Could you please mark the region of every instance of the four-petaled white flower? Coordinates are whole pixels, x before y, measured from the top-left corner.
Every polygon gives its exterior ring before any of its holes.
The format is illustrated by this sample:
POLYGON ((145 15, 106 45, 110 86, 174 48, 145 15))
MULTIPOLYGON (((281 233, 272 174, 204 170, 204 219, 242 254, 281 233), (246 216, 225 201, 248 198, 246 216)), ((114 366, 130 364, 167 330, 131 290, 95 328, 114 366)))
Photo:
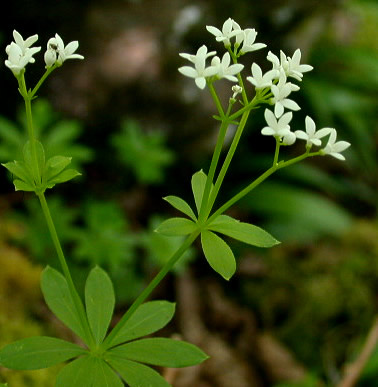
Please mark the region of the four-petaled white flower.
POLYGON ((79 45, 78 41, 73 41, 65 46, 63 40, 56 32, 55 37, 49 39, 44 57, 47 69, 56 64, 60 67, 66 59, 84 59, 83 55, 75 54, 75 52, 79 45))
POLYGON ((289 76, 294 78, 299 81, 301 81, 303 76, 303 73, 306 72, 310 71, 314 68, 312 66, 304 64, 300 64, 301 56, 301 52, 299 48, 294 52, 294 53, 292 57, 287 59, 289 65, 288 68, 287 76, 289 77, 289 76))
POLYGON ((207 31, 209 32, 215 36, 217 41, 219 42, 223 42, 225 46, 225 47, 229 47, 231 44, 230 39, 241 33, 242 31, 239 25, 233 19, 229 18, 224 22, 224 23, 222 27, 222 31, 215 27, 211 26, 206 26, 207 31))
POLYGON ((296 111, 300 109, 299 105, 294 101, 287 98, 292 91, 296 91, 300 88, 298 86, 286 81, 287 79, 285 73, 282 71, 280 75, 279 82, 271 86, 271 91, 273 95, 272 102, 275 106, 274 111, 277 118, 281 117, 283 113, 285 108, 296 111))
POLYGON ((6 48, 6 53, 8 54, 8 58, 5 62, 5 65, 10 68, 14 75, 19 75, 28 63, 34 63, 35 61, 33 55, 41 50, 41 47, 30 47, 38 40, 38 35, 31 36, 25 40, 23 38, 15 29, 13 32, 14 42, 11 42, 6 48))
POLYGON ((247 81, 248 81, 254 85, 256 89, 260 89, 273 86, 272 85, 272 80, 277 76, 278 70, 270 70, 263 75, 260 66, 255 63, 253 63, 251 67, 252 76, 247 77, 247 81))
MULTIPOLYGON (((255 43, 255 40, 257 36, 257 33, 255 29, 252 29, 248 28, 244 30, 242 35, 243 39, 243 45, 240 50, 240 53, 243 54, 261 49, 267 46, 263 43, 255 43)), ((237 39, 238 41, 238 36, 237 39)))
POLYGON ((261 133, 264 135, 271 135, 277 137, 281 139, 286 136, 290 136, 295 134, 290 131, 289 121, 290 122, 292 118, 292 113, 288 112, 284 114, 277 120, 277 119, 273 112, 268 109, 265 109, 264 116, 267 123, 267 126, 262 129, 261 133))
POLYGON ((231 81, 236 82, 238 81, 237 77, 234 76, 239 73, 244 67, 244 65, 240 64, 234 64, 230 65, 231 59, 230 55, 227 51, 223 56, 221 61, 220 58, 216 56, 212 59, 211 64, 211 66, 215 68, 216 69, 216 73, 215 75, 220 79, 225 78, 231 81))
POLYGON ((316 130, 316 126, 314 122, 311 117, 307 116, 306 116, 305 120, 305 124, 306 132, 299 130, 295 131, 295 133, 296 137, 301 139, 306 140, 306 145, 307 147, 311 147, 312 145, 319 146, 321 145, 321 138, 327 136, 333 130, 330 128, 324 128, 317 131, 316 130))
POLYGON ((207 52, 208 48, 204 45, 197 50, 196 55, 181 53, 179 55, 184 58, 192 62, 195 67, 185 66, 178 68, 179 72, 188 77, 195 79, 195 83, 200 89, 204 89, 206 85, 206 78, 213 76, 217 73, 217 69, 212 66, 206 68, 206 59, 210 56, 216 55, 216 51, 207 52))
POLYGON ((320 154, 325 155, 329 155, 334 157, 340 160, 345 160, 345 157, 339 152, 341 152, 348 148, 351 144, 348 142, 344 141, 340 141, 336 142, 337 133, 335 129, 333 128, 332 128, 328 142, 324 149, 320 149, 320 154))

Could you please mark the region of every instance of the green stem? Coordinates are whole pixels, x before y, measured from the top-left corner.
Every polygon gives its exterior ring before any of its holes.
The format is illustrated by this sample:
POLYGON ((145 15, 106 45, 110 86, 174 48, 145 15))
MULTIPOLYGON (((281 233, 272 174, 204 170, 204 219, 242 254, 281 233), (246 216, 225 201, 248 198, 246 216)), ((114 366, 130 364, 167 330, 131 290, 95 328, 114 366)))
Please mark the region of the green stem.
POLYGON ((49 209, 45 198, 44 193, 38 193, 37 195, 39 199, 43 213, 45 217, 51 237, 57 253, 64 275, 66 279, 71 296, 75 305, 76 311, 80 319, 83 328, 86 335, 86 343, 91 347, 95 347, 95 342, 89 326, 84 307, 81 299, 76 289, 71 276, 60 242, 52 219, 51 214, 49 209))
POLYGON ((133 303, 105 340, 102 345, 103 349, 107 349, 112 346, 112 342, 119 332, 125 325, 130 318, 137 309, 147 298, 169 272, 179 259, 195 240, 198 236, 200 234, 200 230, 197 230, 190 235, 173 255, 170 259, 148 285, 133 303))
POLYGON ((278 137, 275 137, 276 142, 275 153, 273 162, 273 166, 276 166, 278 164, 279 150, 281 145, 280 140, 278 137))
POLYGON ((50 74, 57 66, 55 63, 54 65, 48 68, 43 75, 34 88, 30 93, 29 97, 32 99, 45 80, 50 74))

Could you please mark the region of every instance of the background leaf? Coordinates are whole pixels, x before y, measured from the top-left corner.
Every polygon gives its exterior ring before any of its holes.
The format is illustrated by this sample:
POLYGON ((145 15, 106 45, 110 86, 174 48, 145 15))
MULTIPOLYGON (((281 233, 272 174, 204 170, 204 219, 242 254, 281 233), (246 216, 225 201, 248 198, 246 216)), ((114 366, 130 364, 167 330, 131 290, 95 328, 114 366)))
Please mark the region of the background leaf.
POLYGON ((33 370, 47 368, 51 366, 70 359, 86 352, 84 349, 67 341, 50 337, 38 336, 24 339, 11 343, 0 350, 0 365, 11 369, 20 370, 33 370))
POLYGON ((109 326, 113 313, 115 302, 114 292, 112 283, 106 272, 97 266, 90 273, 86 281, 85 294, 86 309, 89 323, 93 333, 96 343, 99 344, 103 341, 109 326))
POLYGON ((229 246, 219 237, 213 233, 206 230, 201 233, 201 242, 204 254, 211 267, 218 273, 227 280, 229 280, 235 272, 236 268, 236 264, 234 256, 229 246))
POLYGON ((165 338, 146 338, 128 343, 109 350, 109 353, 122 358, 148 364, 166 367, 184 367, 196 365, 207 359, 209 357, 201 350, 192 344, 182 341, 165 338))

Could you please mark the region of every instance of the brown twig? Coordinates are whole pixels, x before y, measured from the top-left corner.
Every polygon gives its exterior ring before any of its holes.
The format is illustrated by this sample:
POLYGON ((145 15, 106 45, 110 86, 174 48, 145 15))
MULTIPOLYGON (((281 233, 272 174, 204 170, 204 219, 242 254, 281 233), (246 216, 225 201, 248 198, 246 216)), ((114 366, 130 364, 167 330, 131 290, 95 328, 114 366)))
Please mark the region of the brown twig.
POLYGON ((361 352, 360 354, 354 362, 346 367, 345 374, 343 378, 337 387, 353 387, 358 380, 364 368, 372 353, 376 347, 378 340, 378 317, 376 317, 367 337, 361 352))

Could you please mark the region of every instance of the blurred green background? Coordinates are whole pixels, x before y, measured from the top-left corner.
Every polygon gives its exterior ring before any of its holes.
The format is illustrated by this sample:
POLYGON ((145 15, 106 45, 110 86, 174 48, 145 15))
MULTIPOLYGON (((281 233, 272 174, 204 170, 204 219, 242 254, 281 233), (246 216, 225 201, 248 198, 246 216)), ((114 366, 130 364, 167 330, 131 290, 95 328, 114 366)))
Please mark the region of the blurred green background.
MULTIPOLYGON (((12 39, 13 28, 25 37, 38 33, 42 52, 49 38, 58 32, 65 42, 80 40, 79 52, 86 60, 68 62, 49 77, 34 105, 34 123, 48 153, 70 156, 83 176, 48 192, 48 201, 75 278, 82 288, 88 270, 97 263, 108 270, 116 286, 119 313, 123 312, 177 246, 181 240, 160 237, 152 232, 160 221, 176 214, 161 198, 168 195, 178 195, 191 203, 190 176, 201 168, 207 171, 217 133, 217 123, 210 117, 216 112, 208 92, 197 89, 193 81, 180 75, 176 69, 184 63, 178 52, 194 53, 202 43, 221 54, 224 50, 205 29, 206 25, 220 26, 230 16, 244 28, 250 27, 258 30, 258 40, 269 46, 242 59, 248 71, 253 60, 266 70, 271 65, 264 59, 269 49, 278 56, 280 48, 290 57, 298 46, 302 52, 302 61, 315 67, 306 75, 294 97, 302 109, 294 115, 292 130, 303 129, 305 115, 310 115, 319 127, 336 127, 340 138, 353 144, 345 153, 345 163, 329 157, 313 159, 279 172, 232 209, 232 216, 263 226, 283 243, 267 251, 232 244, 238 260, 238 272, 228 284, 210 270, 196 245, 187 253, 175 270, 154 293, 153 297, 179 301, 176 318, 165 334, 178 334, 200 346, 213 357, 201 368, 174 372, 162 371, 175 387, 293 387, 338 386, 348 365, 356 359, 378 312, 378 230, 377 213, 378 77, 377 2, 365 0, 256 1, 246 0, 187 1, 181 0, 55 1, 22 0, 10 3, 0 26, 1 63, 0 162, 16 160, 25 141, 23 108, 14 77, 5 66, 5 47, 12 39)), ((35 197, 14 191, 11 177, 3 167, 0 171, 0 345, 29 335, 52 334, 75 340, 65 328, 50 315, 41 298, 38 281, 41 268, 47 264, 59 266, 35 197)), ((270 166, 273 150, 272 139, 259 135, 265 121, 260 108, 251 117, 221 193, 218 206, 270 166)), ((52 386, 57 369, 16 373, 0 368, 0 383, 7 381, 10 387, 52 386)), ((362 387, 378 386, 378 349, 373 352, 357 384, 362 387)), ((43 74, 43 54, 36 55, 36 64, 27 66, 26 78, 30 87, 43 74)), ((230 97, 230 83, 222 80, 217 87, 224 102, 230 97)), ((302 152, 302 142, 284 150, 288 156, 302 152)))

